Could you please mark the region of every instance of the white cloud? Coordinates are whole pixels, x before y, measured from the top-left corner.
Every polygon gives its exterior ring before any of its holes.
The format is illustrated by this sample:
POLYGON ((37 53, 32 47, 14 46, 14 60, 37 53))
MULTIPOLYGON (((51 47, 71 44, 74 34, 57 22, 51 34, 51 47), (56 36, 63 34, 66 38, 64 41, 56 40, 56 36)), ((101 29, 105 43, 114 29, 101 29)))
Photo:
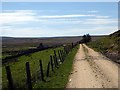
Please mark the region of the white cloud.
MULTIPOLYGON (((1 14, 0 15, 0 24, 4 24, 2 25, 7 24, 13 25, 18 24, 23 24, 31 22, 37 22, 35 21, 45 24, 50 24, 57 23, 55 24, 62 23, 69 23, 73 24, 71 23, 75 24, 83 22, 84 24, 84 21, 78 20, 80 19, 76 20, 75 21, 75 17, 93 17, 93 18, 97 17, 97 18, 99 17, 108 18, 108 16, 102 16, 87 14, 89 15, 81 14, 65 15, 49 15, 45 16, 47 15, 41 16, 37 15, 37 11, 29 10, 5 10, 5 12, 1 14), (74 18, 74 20, 71 20, 67 18, 74 18), (56 17, 56 21, 55 19, 56 17), (49 20, 50 19, 52 20, 49 20)), ((90 12, 94 12, 96 11, 92 11, 90 12)))
POLYGON ((2 28, 3 32, 2 30, 2 35, 5 36, 20 37, 46 37, 61 36, 78 36, 88 33, 92 35, 104 35, 112 33, 116 30, 118 30, 117 27, 118 26, 95 26, 93 27, 88 27, 90 28, 86 27, 82 28, 77 27, 69 28, 66 29, 66 28, 63 30, 59 30, 59 27, 58 30, 57 30, 53 28, 49 28, 37 27, 21 28, 5 27, 2 28))
POLYGON ((99 11, 95 10, 91 10, 93 11, 88 11, 88 13, 97 13, 99 11))
POLYGON ((0 16, 0 24, 18 24, 27 22, 32 21, 37 21, 37 20, 34 15, 36 14, 29 10, 18 10, 20 11, 15 11, 12 13, 1 13, 0 16))
POLYGON ((96 17, 96 15, 83 15, 85 14, 81 15, 83 14, 75 15, 60 15, 46 16, 40 16, 35 14, 37 13, 31 10, 17 10, 13 11, 13 10, 8 11, 6 10, 7 13, 2 13, 0 16, 0 20, 1 20, 0 24, 8 24, 12 25, 17 24, 23 24, 31 22, 37 22, 35 21, 45 24, 53 24, 57 23, 55 24, 63 23, 67 23, 65 24, 69 23, 73 24, 77 24, 82 22, 88 24, 86 23, 90 24, 91 24, 91 23, 79 20, 78 18, 78 20, 74 19, 68 19, 69 18, 78 17, 96 17), (52 20, 50 20, 46 18, 50 18, 52 20), (64 18, 68 18, 67 19, 63 19, 64 18), (60 17, 61 19, 59 19, 60 17), (55 19, 56 18, 58 19, 55 19))
POLYGON ((93 21, 97 20, 101 21, 106 20, 114 20, 112 19, 86 19, 89 20, 93 20, 93 21))
POLYGON ((115 19, 88 19, 84 20, 78 19, 45 19, 41 21, 41 23, 46 24, 63 24, 61 23, 66 24, 80 24, 93 25, 91 24, 96 25, 102 25, 111 24, 115 24, 116 22, 116 25, 118 21, 115 19))
POLYGON ((101 16, 101 18, 100 15, 86 15, 82 14, 66 15, 56 15, 48 16, 50 15, 39 16, 35 10, 35 12, 31 10, 18 10, 12 11, 6 11, 6 13, 2 13, 0 16, 0 24, 10 24, 10 26, 4 26, 0 27, 0 32, 2 35, 11 36, 17 36, 15 37, 22 36, 29 36, 27 37, 36 36, 43 36, 41 37, 50 36, 58 36, 77 35, 75 36, 83 34, 87 32, 91 34, 94 34, 94 31, 97 34, 108 34, 108 33, 113 31, 116 30, 116 26, 102 26, 102 25, 114 23, 117 23, 117 20, 115 19, 105 19, 109 17, 105 16, 101 16), (79 26, 75 28, 76 27, 66 29, 59 32, 59 26, 57 31, 55 28, 53 28, 47 27, 47 24, 54 24, 52 25, 61 24, 81 24, 79 25, 85 24, 86 26, 87 27, 87 25, 91 25, 91 24, 95 25, 95 26, 91 28, 80 28, 79 26), (34 24, 38 23, 46 25, 46 27, 25 27, 27 28, 23 27, 15 28, 15 24, 22 24, 27 23, 27 26, 29 22, 34 22, 34 24), (86 17, 85 19, 81 19, 75 18, 73 17, 86 17), (92 18, 90 19, 86 19, 87 17, 92 18), (98 25, 101 25, 101 27, 98 27, 98 25), (99 16, 100 18, 98 18, 99 16))
POLYGON ((118 21, 115 19, 88 19, 84 20, 78 19, 44 19, 40 21, 40 23, 45 24, 84 24, 88 25, 86 24, 91 25, 91 24, 95 25, 98 24, 96 25, 100 25, 103 24, 101 25, 110 24, 115 24, 116 22, 116 25, 118 21))
MULTIPOLYGON (((7 36, 20 37, 25 37, 38 36, 49 35, 47 33, 50 31, 46 32, 45 31, 45 30, 39 27, 34 27, 20 28, 6 27, 7 28, 3 27, 2 30, 2 34, 3 36, 7 36)), ((0 29, 0 31, 1 31, 1 30, 0 29)))
POLYGON ((72 19, 43 19, 45 20, 41 20, 40 23, 45 24, 76 24, 84 22, 82 20, 72 19))
POLYGON ((45 15, 43 16, 39 16, 39 18, 67 18, 80 17, 90 17, 103 18, 109 18, 109 16, 105 16, 95 15, 87 14, 89 15, 81 14, 76 14, 72 15, 53 15, 45 16, 45 15))
POLYGON ((68 30, 64 31, 64 35, 77 35, 75 36, 83 35, 88 33, 92 35, 107 35, 112 33, 118 30, 118 27, 116 26, 93 26, 95 27, 87 28, 72 28, 68 30))
POLYGON ((100 15, 96 16, 96 18, 109 18, 109 16, 98 16, 100 15))
POLYGON ((101 25, 102 23, 102 25, 106 24, 115 23, 117 24, 118 21, 115 19, 88 19, 84 22, 82 23, 87 24, 93 24, 97 25, 95 24, 101 25))
POLYGON ((63 18, 76 17, 87 17, 96 16, 94 15, 55 15, 51 16, 39 16, 39 18, 63 18))

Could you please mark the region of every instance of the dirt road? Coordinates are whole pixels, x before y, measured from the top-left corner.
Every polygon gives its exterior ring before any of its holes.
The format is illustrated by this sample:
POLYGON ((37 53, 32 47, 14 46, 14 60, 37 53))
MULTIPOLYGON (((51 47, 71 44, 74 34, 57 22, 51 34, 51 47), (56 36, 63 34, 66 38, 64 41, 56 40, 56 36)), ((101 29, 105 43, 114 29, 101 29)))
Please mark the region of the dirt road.
POLYGON ((72 73, 71 71, 71 76, 70 74, 68 85, 67 83, 67 88, 118 88, 118 65, 115 63, 109 60, 109 59, 102 55, 97 52, 96 52, 92 49, 87 47, 87 46, 83 44, 84 45, 80 45, 80 47, 75 57, 74 64, 74 68, 72 73))

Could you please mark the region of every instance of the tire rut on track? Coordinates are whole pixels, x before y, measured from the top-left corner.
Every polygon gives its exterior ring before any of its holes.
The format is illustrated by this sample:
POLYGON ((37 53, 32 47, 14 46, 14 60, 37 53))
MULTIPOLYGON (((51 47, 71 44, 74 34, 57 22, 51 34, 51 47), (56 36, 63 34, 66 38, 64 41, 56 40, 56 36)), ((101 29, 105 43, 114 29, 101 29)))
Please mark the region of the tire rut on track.
POLYGON ((80 47, 75 57, 74 62, 73 68, 74 68, 73 72, 71 72, 71 74, 69 78, 69 81, 67 85, 67 88, 118 88, 118 68, 117 64, 109 60, 109 59, 102 55, 97 52, 96 52, 92 49, 88 47, 84 44, 80 45, 80 47))

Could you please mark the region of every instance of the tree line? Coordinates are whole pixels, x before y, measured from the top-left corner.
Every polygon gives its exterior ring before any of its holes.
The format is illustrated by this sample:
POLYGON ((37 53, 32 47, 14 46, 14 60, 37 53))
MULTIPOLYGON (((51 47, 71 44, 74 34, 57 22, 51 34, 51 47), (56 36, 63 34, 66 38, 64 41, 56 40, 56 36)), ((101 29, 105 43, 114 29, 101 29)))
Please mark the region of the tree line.
POLYGON ((91 41, 91 36, 88 34, 86 34, 82 36, 82 41, 81 39, 80 43, 87 43, 91 41))

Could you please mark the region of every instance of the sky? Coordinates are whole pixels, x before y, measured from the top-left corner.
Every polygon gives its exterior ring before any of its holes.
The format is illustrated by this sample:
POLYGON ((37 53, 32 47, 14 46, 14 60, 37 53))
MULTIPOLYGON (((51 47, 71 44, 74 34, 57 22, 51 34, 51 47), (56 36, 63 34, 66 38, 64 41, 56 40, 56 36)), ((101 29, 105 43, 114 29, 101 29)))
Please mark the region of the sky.
POLYGON ((2 12, 0 15, 0 36, 20 37, 49 37, 68 36, 80 36, 88 33, 91 35, 107 35, 114 32, 118 30, 118 3, 116 2, 3 2, 2 5, 2 12))
MULTIPOLYGON (((119 0, 29 0, 29 2, 44 2, 42 1, 47 2, 119 2, 119 0)), ((28 2, 28 0, 0 0, 3 2, 28 2)))

